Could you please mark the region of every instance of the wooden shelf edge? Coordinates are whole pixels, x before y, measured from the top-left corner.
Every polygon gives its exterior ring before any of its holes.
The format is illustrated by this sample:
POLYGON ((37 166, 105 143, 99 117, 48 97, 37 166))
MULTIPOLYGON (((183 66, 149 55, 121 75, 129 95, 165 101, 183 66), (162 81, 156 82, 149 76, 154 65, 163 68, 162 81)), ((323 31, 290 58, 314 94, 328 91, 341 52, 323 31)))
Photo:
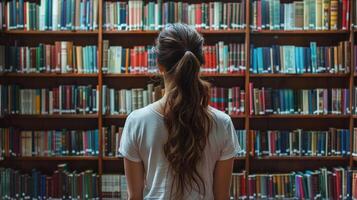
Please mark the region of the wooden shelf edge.
POLYGON ((317 34, 315 35, 324 34, 347 34, 351 32, 348 30, 263 30, 257 31, 253 30, 252 29, 251 34, 256 35, 270 35, 274 34, 287 35, 304 34, 302 35, 312 35, 317 34))
MULTIPOLYGON (((159 74, 153 74, 148 73, 144 74, 103 74, 103 77, 106 78, 159 78, 163 77, 159 74)), ((245 76, 244 74, 234 73, 227 73, 223 74, 215 73, 203 73, 199 75, 204 78, 209 77, 231 77, 240 78, 244 78, 245 76)))
POLYGON ((287 119, 291 118, 294 119, 331 119, 347 119, 351 116, 349 115, 335 115, 331 114, 325 115, 308 115, 290 114, 276 114, 272 115, 250 115, 249 118, 252 119, 282 119, 286 118, 287 119))
MULTIPOLYGON (((124 114, 121 114, 117 115, 103 115, 103 119, 126 119, 128 115, 124 114)), ((244 119, 245 117, 245 115, 241 115, 237 114, 238 115, 231 115, 229 116, 233 119, 244 119)))
MULTIPOLYGON (((103 34, 114 35, 116 34, 121 35, 150 35, 155 36, 161 31, 157 30, 103 30, 103 34)), ((208 30, 202 29, 204 30, 198 30, 198 32, 205 35, 218 34, 244 34, 246 33, 246 29, 241 29, 223 30, 208 30)))
POLYGON ((71 31, 66 30, 60 31, 41 31, 29 30, 31 31, 23 30, 7 30, 3 32, 4 34, 13 35, 98 35, 99 33, 99 31, 98 30, 88 31, 77 30, 71 31))
POLYGON ((32 157, 7 157, 2 161, 94 161, 98 160, 98 157, 96 156, 34 156, 32 157))
POLYGON ((314 160, 318 160, 337 161, 347 161, 351 158, 348 156, 349 157, 337 156, 264 156, 262 157, 253 157, 253 160, 258 160, 256 161, 263 160, 280 160, 284 161, 285 160, 290 161, 288 160, 297 161, 301 161, 314 160))
POLYGON ((44 115, 18 115, 20 114, 12 115, 13 114, 4 116, 4 118, 15 119, 29 119, 27 118, 34 119, 97 119, 99 115, 95 114, 62 114, 44 115))
POLYGON ((70 73, 66 74, 48 73, 0 73, 0 77, 5 77, 24 78, 97 78, 98 76, 98 74, 78 74, 70 73))
POLYGON ((306 73, 304 74, 250 74, 250 77, 253 78, 347 78, 351 75, 347 74, 342 74, 322 73, 318 74, 317 72, 316 74, 310 73, 306 73))
MULTIPOLYGON (((105 156, 101 159, 104 161, 123 161, 124 157, 113 157, 105 156)), ((246 157, 245 159, 245 156, 237 156, 239 157, 235 157, 235 161, 245 161, 246 157)))

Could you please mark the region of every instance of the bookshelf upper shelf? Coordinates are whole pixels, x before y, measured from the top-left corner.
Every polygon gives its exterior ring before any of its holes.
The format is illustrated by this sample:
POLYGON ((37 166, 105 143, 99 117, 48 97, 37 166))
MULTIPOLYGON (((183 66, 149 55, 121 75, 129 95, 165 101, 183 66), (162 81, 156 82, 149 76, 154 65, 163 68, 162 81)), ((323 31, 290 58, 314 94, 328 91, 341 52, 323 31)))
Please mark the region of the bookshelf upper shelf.
POLYGON ((98 160, 98 156, 34 156, 32 157, 7 157, 3 160, 6 161, 94 161, 98 160))
MULTIPOLYGON (((261 31, 250 30, 250 32, 253 35, 259 36, 260 35, 296 35, 294 34, 303 35, 317 35, 322 34, 326 35, 347 34, 351 32, 348 30, 259 30, 261 31)), ((99 35, 99 30, 87 31, 36 31, 30 30, 32 31, 22 30, 8 30, 0 32, 7 35, 99 35)), ((103 30, 103 35, 122 35, 135 36, 139 35, 144 36, 155 36, 161 31, 153 30, 134 30, 130 31, 122 30, 103 30)), ((214 35, 235 34, 243 35, 249 31, 248 29, 238 29, 236 30, 200 30, 198 31, 204 35, 214 35)), ((353 30, 355 33, 357 30, 353 30)))
POLYGON ((281 160, 292 160, 301 161, 322 160, 337 161, 335 160, 342 161, 348 161, 349 159, 349 157, 335 156, 273 156, 255 157, 253 156, 254 159, 252 160, 274 160, 272 161, 281 160))
POLYGON ((302 35, 321 34, 347 34, 351 31, 345 30, 268 30, 254 31, 254 30, 250 32, 255 35, 278 35, 276 34, 292 35, 297 34, 302 35))
POLYGON ((99 33, 98 30, 88 31, 35 31, 17 30, 9 30, 3 32, 4 34, 13 35, 96 35, 99 33))
POLYGON ((282 118, 291 119, 347 119, 351 116, 349 115, 337 115, 333 114, 323 115, 307 115, 289 114, 285 114, 277 115, 279 114, 275 114, 271 115, 254 115, 248 116, 252 119, 284 119, 282 118))

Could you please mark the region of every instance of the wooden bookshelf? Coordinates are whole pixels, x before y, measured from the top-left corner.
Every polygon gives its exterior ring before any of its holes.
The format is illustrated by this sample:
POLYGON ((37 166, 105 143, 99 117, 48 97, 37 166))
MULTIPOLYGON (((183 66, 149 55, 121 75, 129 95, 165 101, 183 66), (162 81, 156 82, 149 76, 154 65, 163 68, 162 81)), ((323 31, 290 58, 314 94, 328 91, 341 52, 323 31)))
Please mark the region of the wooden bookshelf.
MULTIPOLYGON (((354 70, 355 58, 354 54, 355 34, 357 30, 304 31, 300 30, 290 31, 279 30, 273 31, 268 30, 254 31, 250 29, 250 6, 251 0, 246 0, 246 28, 239 30, 203 30, 199 32, 210 41, 227 41, 231 42, 244 41, 245 46, 246 70, 244 74, 202 74, 202 77, 210 79, 213 85, 226 86, 238 85, 245 89, 246 93, 245 102, 245 114, 231 116, 237 129, 245 129, 247 133, 247 156, 236 158, 234 164, 234 172, 240 172, 244 169, 248 175, 257 172, 288 172, 294 170, 316 169, 325 166, 357 167, 357 157, 338 157, 334 156, 328 157, 264 157, 260 158, 251 156, 248 152, 252 143, 249 131, 258 127, 264 129, 283 128, 290 129, 300 127, 305 127, 325 130, 328 126, 349 129, 352 134, 357 115, 271 115, 253 116, 249 115, 249 82, 258 82, 270 85, 282 80, 286 82, 279 82, 280 87, 292 79, 288 86, 299 88, 307 84, 318 87, 318 81, 325 81, 320 85, 325 85, 329 82, 345 85, 350 89, 350 111, 352 107, 352 93, 354 85, 354 80, 357 74, 354 70), (256 43, 260 45, 275 43, 284 44, 305 44, 309 41, 317 40, 322 44, 328 44, 346 39, 351 42, 351 73, 347 74, 253 74, 249 71, 250 63, 250 45, 256 43)), ((133 84, 144 85, 152 78, 161 78, 156 74, 103 74, 101 70, 103 57, 102 52, 103 40, 114 40, 124 46, 135 45, 139 43, 152 44, 159 31, 107 31, 102 29, 103 19, 103 0, 98 2, 99 19, 98 30, 92 31, 22 31, 18 30, 0 31, 0 42, 8 44, 16 40, 33 43, 67 40, 79 41, 84 44, 89 43, 98 45, 98 64, 99 74, 41 74, 37 73, 25 74, 4 73, 0 74, 0 84, 3 80, 10 83, 18 82, 32 84, 36 82, 42 84, 58 84, 63 82, 75 84, 79 83, 96 83, 99 87, 99 95, 102 95, 102 86, 107 84, 128 88, 133 84)), ((112 172, 123 173, 123 158, 103 156, 103 137, 102 128, 111 124, 119 124, 123 126, 127 115, 103 115, 102 104, 102 98, 99 98, 99 109, 97 114, 27 115, 11 115, 0 117, 0 125, 34 129, 49 128, 98 128, 99 134, 99 156, 80 157, 70 156, 6 158, 0 162, 5 163, 7 167, 30 169, 34 167, 50 171, 55 168, 48 167, 49 163, 69 163, 75 168, 84 169, 88 168, 97 171, 99 175, 112 172)), ((353 5, 356 1, 350 1, 353 5)), ((351 134, 350 142, 353 139, 351 134)), ((197 2, 192 0, 188 2, 197 2)), ((352 4, 350 8, 354 8, 352 4)))
POLYGON ((49 73, 0 73, 0 77, 5 78, 5 77, 16 78, 58 78, 56 79, 65 78, 96 78, 99 76, 96 74, 77 74, 69 73, 65 74, 49 73))

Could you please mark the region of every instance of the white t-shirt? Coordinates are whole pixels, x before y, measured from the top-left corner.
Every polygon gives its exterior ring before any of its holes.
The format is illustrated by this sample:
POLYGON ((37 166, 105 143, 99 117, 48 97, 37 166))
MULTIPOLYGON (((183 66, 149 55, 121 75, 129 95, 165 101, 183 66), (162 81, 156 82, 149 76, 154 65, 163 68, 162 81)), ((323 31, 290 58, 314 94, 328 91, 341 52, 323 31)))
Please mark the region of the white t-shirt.
MULTIPOLYGON (((145 173, 145 182, 144 199, 150 200, 165 199, 169 199, 169 195, 171 188, 171 177, 168 173, 168 168, 169 164, 163 152, 163 145, 166 143, 168 134, 164 122, 162 114, 156 111, 153 103, 143 108, 133 111, 127 118, 121 140, 119 151, 126 158, 135 162, 143 162, 145 173)), ((209 138, 205 148, 203 158, 198 168, 205 183, 206 192, 205 196, 201 195, 197 192, 193 191, 189 192, 183 199, 192 200, 202 199, 209 200, 214 199, 213 192, 213 175, 216 161, 229 159, 235 156, 240 149, 234 127, 232 122, 230 116, 216 109, 209 107, 215 121, 212 125, 212 129, 209 134, 209 138)))

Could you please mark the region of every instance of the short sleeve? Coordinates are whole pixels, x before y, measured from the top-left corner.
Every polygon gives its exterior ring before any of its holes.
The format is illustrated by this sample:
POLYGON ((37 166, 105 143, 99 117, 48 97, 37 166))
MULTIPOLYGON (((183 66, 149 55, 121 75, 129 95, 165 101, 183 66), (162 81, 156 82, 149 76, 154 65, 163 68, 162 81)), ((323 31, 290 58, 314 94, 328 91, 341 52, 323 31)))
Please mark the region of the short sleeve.
POLYGON ((221 134, 224 135, 222 151, 221 149, 221 155, 219 159, 220 160, 226 160, 236 156, 240 150, 240 146, 238 142, 238 140, 234 126, 231 120, 232 119, 229 119, 226 124, 227 124, 226 127, 225 134, 221 134))
POLYGON ((139 146, 137 142, 138 132, 137 125, 130 115, 129 114, 126 121, 124 126, 120 143, 119 151, 123 156, 124 157, 131 161, 136 162, 141 162, 141 160, 139 152, 139 146))

